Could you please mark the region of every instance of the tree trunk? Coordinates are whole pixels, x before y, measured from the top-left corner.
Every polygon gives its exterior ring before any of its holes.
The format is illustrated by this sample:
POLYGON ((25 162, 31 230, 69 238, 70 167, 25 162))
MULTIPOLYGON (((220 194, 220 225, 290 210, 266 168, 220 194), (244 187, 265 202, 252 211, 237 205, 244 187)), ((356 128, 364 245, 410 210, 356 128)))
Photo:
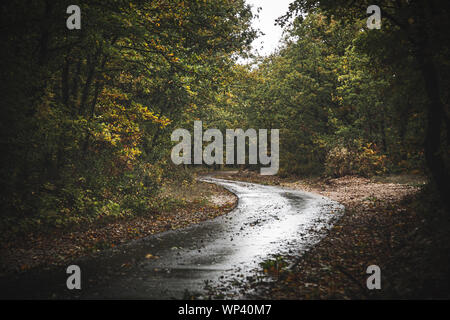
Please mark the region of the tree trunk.
POLYGON ((450 208, 450 198, 447 193, 450 189, 449 176, 446 166, 441 153, 441 135, 442 123, 444 116, 444 110, 440 95, 440 90, 438 74, 432 58, 429 53, 422 49, 418 54, 418 58, 425 83, 425 89, 428 97, 427 126, 425 141, 425 155, 427 164, 433 180, 437 187, 441 196, 442 201, 450 208))

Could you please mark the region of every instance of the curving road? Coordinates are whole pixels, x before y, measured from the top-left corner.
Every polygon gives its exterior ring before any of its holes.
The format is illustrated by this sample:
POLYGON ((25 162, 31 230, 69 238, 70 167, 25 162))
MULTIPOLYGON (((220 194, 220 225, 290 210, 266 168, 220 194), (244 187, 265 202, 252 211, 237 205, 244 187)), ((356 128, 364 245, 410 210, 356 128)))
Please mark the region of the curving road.
MULTIPOLYGON (((204 293, 206 283, 220 285, 237 276, 244 278, 261 262, 279 254, 296 253, 304 251, 319 241, 323 233, 323 227, 329 227, 343 213, 343 207, 334 201, 314 194, 275 187, 206 177, 202 181, 219 184, 237 195, 239 199, 238 206, 229 214, 180 230, 170 231, 132 242, 96 256, 83 259, 73 263, 80 265, 82 272, 82 289, 70 291, 65 288, 66 278, 65 267, 48 270, 38 270, 0 280, 1 298, 108 298, 160 299, 183 298, 186 293, 204 293)), ((227 287, 230 292, 238 288, 227 287)))

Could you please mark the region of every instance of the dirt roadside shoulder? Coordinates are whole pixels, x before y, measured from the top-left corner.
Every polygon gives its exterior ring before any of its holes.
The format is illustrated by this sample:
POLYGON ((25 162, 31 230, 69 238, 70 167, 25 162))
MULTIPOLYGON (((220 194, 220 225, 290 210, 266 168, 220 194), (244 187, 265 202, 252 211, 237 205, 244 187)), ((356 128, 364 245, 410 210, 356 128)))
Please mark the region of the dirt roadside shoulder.
POLYGON ((247 288, 253 289, 250 298, 267 299, 426 299, 432 298, 448 299, 449 286, 450 244, 448 214, 428 190, 423 177, 413 176, 394 176, 371 179, 351 176, 334 179, 308 179, 269 177, 264 177, 248 171, 231 174, 223 174, 216 176, 228 179, 274 185, 321 194, 344 205, 346 209, 345 213, 321 242, 306 253, 285 257, 286 261, 285 265, 295 265, 292 269, 264 270, 263 281, 248 284, 247 288), (381 270, 381 290, 368 290, 366 283, 369 276, 366 271, 369 265, 378 265, 381 270))
POLYGON ((21 272, 38 267, 47 267, 65 265, 78 258, 111 248, 132 240, 146 237, 154 234, 186 227, 230 212, 237 205, 237 197, 227 190, 216 185, 198 181, 194 181, 192 185, 186 186, 180 186, 172 185, 165 189, 165 195, 177 200, 181 203, 176 208, 166 211, 149 213, 148 215, 118 220, 107 223, 85 225, 76 229, 56 229, 46 233, 29 234, 26 236, 2 242, 0 248, 0 275, 21 272))

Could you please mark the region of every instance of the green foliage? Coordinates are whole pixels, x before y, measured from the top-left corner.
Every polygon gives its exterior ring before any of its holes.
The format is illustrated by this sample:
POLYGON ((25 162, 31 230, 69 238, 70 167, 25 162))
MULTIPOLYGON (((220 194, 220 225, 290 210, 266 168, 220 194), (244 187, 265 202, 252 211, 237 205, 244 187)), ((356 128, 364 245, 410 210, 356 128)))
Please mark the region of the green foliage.
POLYGON ((302 15, 307 14, 307 19, 313 13, 321 12, 329 21, 337 20, 345 26, 359 25, 350 47, 346 47, 349 59, 342 61, 340 73, 342 85, 336 96, 339 100, 342 111, 349 111, 346 117, 337 116, 335 122, 340 126, 349 126, 345 123, 355 118, 362 120, 354 126, 367 142, 372 142, 379 146, 381 151, 390 159, 394 170, 415 168, 428 172, 448 208, 450 204, 447 194, 450 187, 450 117, 449 102, 450 66, 448 57, 450 40, 448 32, 450 7, 448 1, 433 0, 403 1, 383 0, 376 3, 380 8, 382 16, 382 25, 380 30, 369 30, 364 26, 367 19, 366 9, 374 3, 367 0, 362 1, 340 0, 295 0, 290 6, 289 12, 279 20, 282 25, 288 24, 289 18, 294 17, 304 25, 302 15))
MULTIPOLYGON (((334 16, 327 6, 337 8, 332 2, 322 5, 326 10, 316 7, 316 1, 296 1, 294 6, 308 11, 306 16, 298 16, 285 28, 286 34, 283 47, 271 56, 261 60, 253 70, 243 70, 248 75, 239 77, 231 93, 239 103, 235 108, 247 116, 240 122, 253 128, 280 128, 280 175, 298 174, 303 175, 327 174, 336 176, 350 174, 369 176, 390 171, 424 171, 424 151, 423 144, 426 126, 424 109, 427 101, 423 86, 423 80, 407 47, 398 46, 399 36, 388 31, 370 31, 365 28, 365 19, 346 19, 342 16, 334 16), (253 89, 241 91, 241 87, 253 89)), ((343 13, 350 15, 355 11, 346 7, 343 13)))
POLYGON ((35 226, 59 227, 107 218, 117 218, 154 212, 158 202, 157 196, 164 178, 187 179, 186 174, 182 174, 166 164, 170 153, 170 134, 173 129, 194 119, 193 109, 207 108, 219 95, 219 84, 231 71, 231 66, 240 53, 244 55, 256 33, 249 24, 252 18, 251 9, 241 0, 177 1, 78 1, 82 14, 82 30, 67 30, 65 22, 68 1, 51 1, 41 0, 30 3, 17 1, 2 4, 2 44, 5 49, 0 54, 2 74, 0 127, 2 151, 0 175, 2 231, 11 227, 31 231, 35 226))

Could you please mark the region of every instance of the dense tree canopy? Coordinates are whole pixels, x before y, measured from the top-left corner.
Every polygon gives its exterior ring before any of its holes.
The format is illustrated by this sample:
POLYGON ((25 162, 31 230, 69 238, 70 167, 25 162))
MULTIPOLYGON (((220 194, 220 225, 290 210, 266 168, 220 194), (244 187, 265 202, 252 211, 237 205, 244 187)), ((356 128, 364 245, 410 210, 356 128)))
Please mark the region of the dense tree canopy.
MULTIPOLYGON (((384 0, 377 2, 383 17, 381 29, 359 33, 355 38, 356 47, 359 51, 359 55, 364 54, 370 59, 372 73, 377 71, 387 79, 388 96, 382 94, 384 107, 388 112, 387 116, 392 117, 396 115, 402 117, 397 120, 397 132, 403 139, 412 117, 420 122, 416 125, 419 129, 416 136, 423 140, 425 159, 433 180, 441 191, 443 198, 447 198, 445 192, 450 189, 449 180, 449 150, 448 143, 450 135, 449 106, 448 93, 449 81, 448 72, 449 34, 443 30, 449 30, 448 16, 450 9, 448 1, 433 0, 401 1, 384 0), (391 100, 393 106, 388 108, 387 99, 391 100), (425 135, 419 130, 425 126, 425 135)), ((366 10, 373 3, 369 1, 332 1, 296 0, 290 6, 289 12, 279 20, 284 25, 290 17, 319 10, 329 18, 337 19, 346 25, 367 19, 366 10)), ((413 151, 401 144, 407 154, 413 151)), ((365 95, 359 94, 358 98, 366 99, 365 95)))
POLYGON ((369 29, 366 25, 369 1, 326 1, 296 0, 291 4, 289 12, 277 21, 285 26, 286 36, 284 46, 276 53, 260 62, 251 72, 255 90, 244 92, 240 99, 242 104, 248 106, 250 126, 277 127, 282 128, 281 165, 284 171, 302 174, 325 173, 334 175, 355 174, 369 175, 397 170, 422 171, 425 167, 444 196, 448 189, 449 137, 448 63, 449 41, 447 34, 449 6, 447 1, 382 1, 378 3, 382 12, 382 29, 369 29))
POLYGON ((36 217, 33 223, 52 221, 56 224, 109 212, 120 214, 148 210, 149 197, 157 191, 162 175, 172 173, 165 169, 170 148, 170 130, 202 113, 200 109, 209 107, 219 95, 221 86, 238 55, 244 53, 256 34, 250 25, 252 13, 243 0, 191 1, 78 1, 82 16, 81 30, 69 30, 66 26, 66 10, 71 2, 43 0, 30 2, 14 1, 1 4, 2 19, 0 28, 2 36, 1 71, 1 135, 2 153, 0 181, 2 192, 1 208, 7 222, 11 215, 36 217))
POLYGON ((130 215, 148 211, 163 179, 179 174, 169 159, 171 146, 170 133, 177 127, 190 127, 195 120, 202 120, 205 128, 253 128, 280 129, 281 174, 371 175, 397 171, 422 171, 427 167, 443 196, 449 182, 449 68, 448 1, 379 1, 383 17, 381 29, 369 30, 366 26, 368 1, 329 1, 295 0, 279 23, 286 28, 282 47, 270 56, 260 58, 250 65, 238 64, 238 58, 246 55, 257 32, 251 26, 253 17, 250 7, 242 0, 143 1, 81 1, 82 23, 80 31, 66 29, 68 1, 39 0, 1 3, 1 107, 0 128, 2 152, 0 175, 2 226, 14 225, 18 217, 25 227, 46 224, 58 225, 78 222, 104 215, 130 215))

